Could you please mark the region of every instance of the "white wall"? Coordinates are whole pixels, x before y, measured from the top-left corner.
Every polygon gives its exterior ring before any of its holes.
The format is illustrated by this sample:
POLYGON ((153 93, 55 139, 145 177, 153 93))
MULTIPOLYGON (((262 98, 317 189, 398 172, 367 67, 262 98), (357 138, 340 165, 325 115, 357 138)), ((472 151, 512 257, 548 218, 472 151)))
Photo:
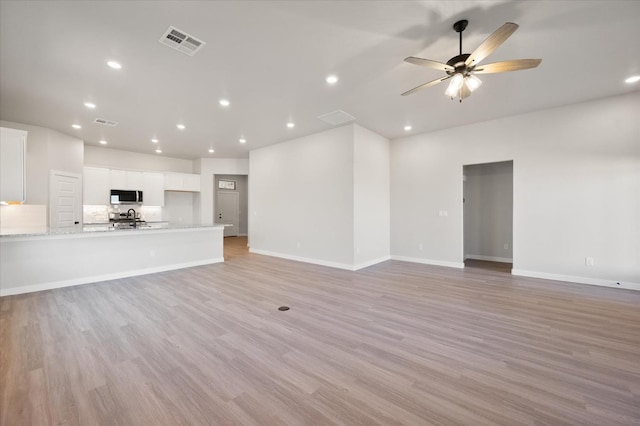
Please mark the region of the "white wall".
POLYGON ((514 160, 513 273, 597 284, 640 288, 640 121, 640 91, 630 94, 577 104, 395 140, 391 146, 391 252, 393 256, 427 262, 460 265, 462 261, 462 165, 467 164, 514 160), (586 256, 595 258, 595 266, 585 267, 586 256), (448 216, 439 216, 439 210, 447 211, 448 216))
POLYGON ((345 126, 256 150, 250 151, 249 190, 249 233, 251 250, 351 269, 354 261, 353 251, 353 190, 354 186, 353 161, 353 126, 345 126))
POLYGON ((464 254, 466 258, 504 262, 512 262, 513 196, 513 162, 501 162, 464 166, 464 254))
POLYGON ((214 223, 214 196, 215 192, 214 185, 214 175, 218 174, 241 175, 249 175, 249 159, 211 158, 203 158, 194 161, 194 173, 200 173, 201 177, 201 192, 194 197, 194 203, 195 215, 197 218, 199 213, 199 221, 204 224, 214 223))
POLYGON ((357 268, 389 259, 390 253, 390 164, 389 160, 390 152, 389 140, 358 125, 354 125, 354 252, 355 264, 357 268))
POLYGON ((129 170, 137 170, 163 172, 172 172, 193 173, 194 161, 163 156, 159 155, 146 154, 86 145, 84 155, 84 165, 87 166, 119 168, 129 170))
POLYGON ((82 175, 84 152, 84 144, 82 140, 47 128, 6 121, 0 121, 0 126, 28 131, 27 132, 26 181, 26 204, 49 205, 49 175, 51 170, 63 171, 82 175))

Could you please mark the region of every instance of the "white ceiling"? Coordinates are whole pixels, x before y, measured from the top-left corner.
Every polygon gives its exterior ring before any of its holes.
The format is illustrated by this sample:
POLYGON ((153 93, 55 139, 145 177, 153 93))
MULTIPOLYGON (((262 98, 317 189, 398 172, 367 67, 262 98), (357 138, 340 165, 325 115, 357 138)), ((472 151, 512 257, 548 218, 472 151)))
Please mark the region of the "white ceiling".
POLYGON ((188 159, 204 157, 246 157, 249 150, 332 128, 316 117, 340 108, 357 118, 355 122, 390 139, 408 135, 402 128, 409 123, 414 134, 638 90, 640 85, 624 84, 625 77, 640 73, 640 1, 258 1, 254 2, 170 1, 44 1, 0 2, 0 119, 42 126, 79 137, 92 146, 105 138, 112 148, 153 154, 152 136, 159 138, 162 155, 188 159), (522 58, 543 58, 538 69, 481 76, 484 85, 461 104, 444 96, 445 83, 402 98, 400 93, 443 74, 437 71, 402 62, 411 55, 445 62, 458 53, 458 40, 451 24, 462 18, 471 21, 463 37, 463 50, 469 53, 500 25, 511 20, 521 27, 483 63, 522 58), (208 43, 192 58, 161 44, 157 41, 170 24, 208 43), (91 123, 97 117, 120 122, 114 129, 91 123), (120 61, 124 67, 117 72, 104 64, 110 59, 120 61), (330 87, 324 80, 328 74, 337 74, 340 82, 330 87), (228 98, 232 105, 225 109, 217 103, 220 98, 228 98), (94 111, 83 107, 85 100, 98 104, 94 111), (293 130, 284 126, 289 119, 297 124, 293 130), (72 122, 82 124, 82 130, 71 129, 72 122), (178 121, 186 125, 184 132, 176 129, 178 121), (237 142, 241 136, 248 140, 244 146, 237 142))

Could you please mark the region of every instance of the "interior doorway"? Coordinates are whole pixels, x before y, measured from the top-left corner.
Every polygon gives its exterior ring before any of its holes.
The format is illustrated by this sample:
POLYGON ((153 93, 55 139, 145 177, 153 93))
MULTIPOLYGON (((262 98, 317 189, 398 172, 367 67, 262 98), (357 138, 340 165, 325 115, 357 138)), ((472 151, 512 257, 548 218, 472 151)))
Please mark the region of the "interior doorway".
POLYGON ((216 222, 225 225, 224 232, 224 237, 238 236, 239 234, 238 230, 239 226, 239 195, 237 191, 218 192, 217 201, 216 222))
POLYGON ((236 175, 218 174, 214 176, 214 193, 213 202, 214 222, 229 225, 225 227, 224 234, 225 237, 246 237, 248 232, 248 175, 236 175))
POLYGON ((467 165, 463 166, 463 214, 464 254, 465 266, 489 269, 506 272, 510 272, 513 261, 513 161, 467 165))
POLYGON ((49 195, 49 225, 50 229, 72 231, 81 227, 82 209, 82 193, 80 185, 81 179, 79 174, 51 170, 50 174, 49 195))

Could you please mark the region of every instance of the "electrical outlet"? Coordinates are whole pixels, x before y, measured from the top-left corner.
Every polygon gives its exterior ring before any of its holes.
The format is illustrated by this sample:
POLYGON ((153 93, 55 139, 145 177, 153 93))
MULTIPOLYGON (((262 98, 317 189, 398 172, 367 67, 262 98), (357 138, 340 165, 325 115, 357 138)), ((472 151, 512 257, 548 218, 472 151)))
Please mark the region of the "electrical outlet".
POLYGON ((439 216, 442 217, 447 217, 448 215, 448 211, 444 210, 439 210, 439 216))
POLYGON ((592 257, 585 257, 585 266, 594 266, 594 258, 592 257))

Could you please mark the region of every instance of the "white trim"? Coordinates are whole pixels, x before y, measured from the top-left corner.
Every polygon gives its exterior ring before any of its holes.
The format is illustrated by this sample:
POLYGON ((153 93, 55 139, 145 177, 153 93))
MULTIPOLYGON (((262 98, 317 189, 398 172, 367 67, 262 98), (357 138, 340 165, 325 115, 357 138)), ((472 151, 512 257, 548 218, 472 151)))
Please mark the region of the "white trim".
POLYGON ((548 273, 542 272, 513 269, 510 272, 515 276, 520 276, 567 282, 573 283, 593 285, 616 288, 636 290, 640 290, 640 283, 636 283, 623 281, 609 280, 597 278, 582 277, 548 273))
POLYGON ((0 288, 0 297, 34 292, 53 289, 93 283, 137 276, 186 268, 224 262, 224 258, 213 258, 197 261, 187 262, 175 264, 129 271, 77 278, 69 280, 57 281, 4 289, 0 288))
POLYGON ((252 253, 275 257, 296 261, 324 266, 353 271, 355 267, 352 265, 328 261, 321 260, 312 258, 303 257, 280 253, 269 251, 249 248, 249 252, 252 253))
POLYGON ((353 270, 355 271, 372 266, 379 263, 392 259, 390 255, 388 255, 382 257, 361 263, 360 264, 354 265, 353 270))
POLYGON ((450 267, 455 268, 460 268, 458 269, 464 268, 464 263, 460 262, 453 262, 436 260, 420 258, 408 257, 403 256, 391 255, 391 260, 397 260, 409 262, 425 264, 429 265, 450 267))
POLYGON ((489 261, 508 263, 513 263, 513 259, 512 258, 508 258, 492 256, 476 255, 470 254, 465 256, 465 260, 468 259, 476 260, 489 261))

